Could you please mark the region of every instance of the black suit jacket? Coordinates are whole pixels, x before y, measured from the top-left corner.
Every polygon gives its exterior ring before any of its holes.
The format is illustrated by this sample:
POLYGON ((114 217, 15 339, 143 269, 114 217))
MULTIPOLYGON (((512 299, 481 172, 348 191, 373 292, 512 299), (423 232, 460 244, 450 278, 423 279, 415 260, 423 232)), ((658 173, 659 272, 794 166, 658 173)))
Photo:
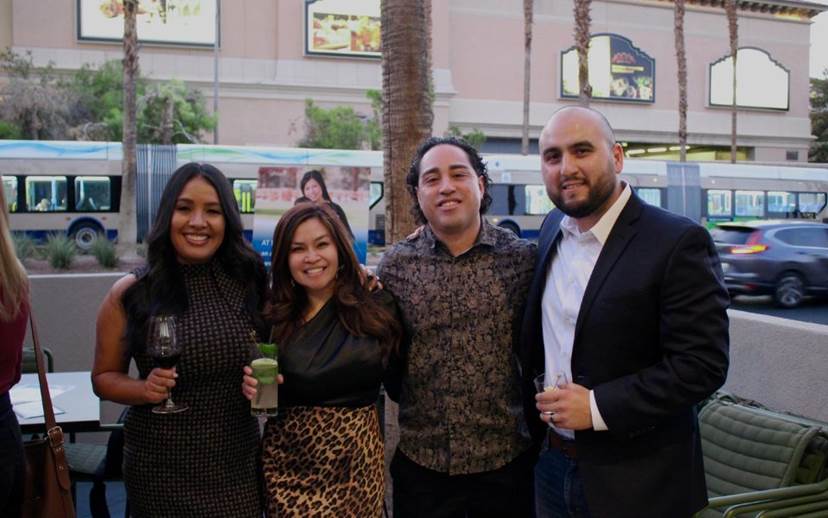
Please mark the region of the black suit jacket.
MULTIPOLYGON (((604 246, 587 285, 576 324, 571 368, 574 382, 594 390, 597 406, 610 431, 575 432, 579 466, 592 516, 687 516, 706 505, 707 500, 696 405, 724 383, 728 366, 728 295, 723 283, 719 259, 708 231, 689 220, 644 203, 634 193, 621 213, 604 246)), ((534 395, 531 379, 544 370, 541 303, 549 266, 558 244, 562 214, 556 210, 547 216, 540 233, 537 264, 525 315, 520 350, 525 394, 534 395)), ((535 439, 540 439, 547 429, 529 396, 524 407, 535 439)))

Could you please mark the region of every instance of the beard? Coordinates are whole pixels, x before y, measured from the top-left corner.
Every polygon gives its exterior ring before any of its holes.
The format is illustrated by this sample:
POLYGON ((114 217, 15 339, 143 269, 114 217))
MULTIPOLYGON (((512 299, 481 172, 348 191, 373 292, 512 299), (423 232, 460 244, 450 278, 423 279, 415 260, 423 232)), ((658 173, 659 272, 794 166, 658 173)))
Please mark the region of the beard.
POLYGON ((616 176, 613 170, 610 168, 593 183, 587 183, 588 193, 586 200, 566 200, 561 189, 554 193, 549 189, 547 189, 549 197, 556 207, 569 217, 578 219, 588 216, 602 208, 611 197, 616 187, 616 176))

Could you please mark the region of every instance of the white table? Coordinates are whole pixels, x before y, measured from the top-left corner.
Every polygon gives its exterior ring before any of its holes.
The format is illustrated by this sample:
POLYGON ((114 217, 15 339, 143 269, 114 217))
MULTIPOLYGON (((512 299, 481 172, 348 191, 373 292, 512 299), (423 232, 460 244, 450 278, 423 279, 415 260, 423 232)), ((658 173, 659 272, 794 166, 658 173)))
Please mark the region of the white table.
MULTIPOLYGON (((100 401, 93 391, 91 381, 90 371, 76 372, 47 373, 47 380, 50 388, 65 387, 70 389, 52 398, 52 405, 64 411, 54 417, 65 433, 86 432, 100 430, 100 401)), ((40 400, 38 374, 24 374, 19 383, 12 388, 10 394, 14 402, 16 389, 18 396, 22 393, 21 389, 34 387, 38 389, 37 399, 40 400)), ((23 419, 18 416, 18 420, 23 433, 44 433, 44 416, 23 419)))

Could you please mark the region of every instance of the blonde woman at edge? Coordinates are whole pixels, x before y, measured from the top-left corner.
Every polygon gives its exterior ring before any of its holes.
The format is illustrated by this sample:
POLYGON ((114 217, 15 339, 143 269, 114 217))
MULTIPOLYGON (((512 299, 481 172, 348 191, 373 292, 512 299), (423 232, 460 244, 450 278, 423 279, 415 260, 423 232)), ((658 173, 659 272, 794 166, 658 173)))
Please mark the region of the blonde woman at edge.
POLYGON ((9 390, 20 380, 21 371, 22 347, 29 315, 28 282, 25 271, 16 255, 9 227, 8 208, 1 181, 0 183, 0 516, 14 518, 20 515, 24 459, 20 428, 10 401, 9 390))

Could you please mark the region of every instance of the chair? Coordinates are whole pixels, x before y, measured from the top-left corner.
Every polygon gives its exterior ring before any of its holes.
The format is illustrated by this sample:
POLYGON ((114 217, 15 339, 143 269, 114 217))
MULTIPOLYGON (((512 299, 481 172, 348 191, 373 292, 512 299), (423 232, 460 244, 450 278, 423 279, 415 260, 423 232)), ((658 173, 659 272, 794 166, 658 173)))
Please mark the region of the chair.
POLYGON ((758 516, 785 516, 786 510, 800 505, 798 512, 806 512, 828 503, 828 480, 825 480, 828 455, 828 424, 772 411, 757 405, 753 406, 738 403, 728 396, 719 396, 711 400, 700 412, 701 435, 710 504, 697 517, 732 516, 747 513, 758 516))
MULTIPOLYGON (((22 357, 22 373, 26 374, 37 373, 37 367, 35 353, 34 349, 31 347, 24 347, 22 357)), ((42 350, 46 360, 47 372, 54 372, 54 362, 52 352, 47 348, 42 348, 42 350)))
MULTIPOLYGON (((72 442, 64 444, 65 451, 73 486, 73 497, 76 496, 75 487, 75 482, 92 482, 93 486, 89 494, 89 505, 92 518, 109 518, 108 505, 106 499, 106 482, 123 480, 122 467, 124 438, 123 433, 123 423, 128 409, 124 409, 116 424, 106 425, 101 425, 100 430, 111 432, 106 445, 72 442)), ((129 516, 129 508, 127 500, 125 516, 129 516)))

